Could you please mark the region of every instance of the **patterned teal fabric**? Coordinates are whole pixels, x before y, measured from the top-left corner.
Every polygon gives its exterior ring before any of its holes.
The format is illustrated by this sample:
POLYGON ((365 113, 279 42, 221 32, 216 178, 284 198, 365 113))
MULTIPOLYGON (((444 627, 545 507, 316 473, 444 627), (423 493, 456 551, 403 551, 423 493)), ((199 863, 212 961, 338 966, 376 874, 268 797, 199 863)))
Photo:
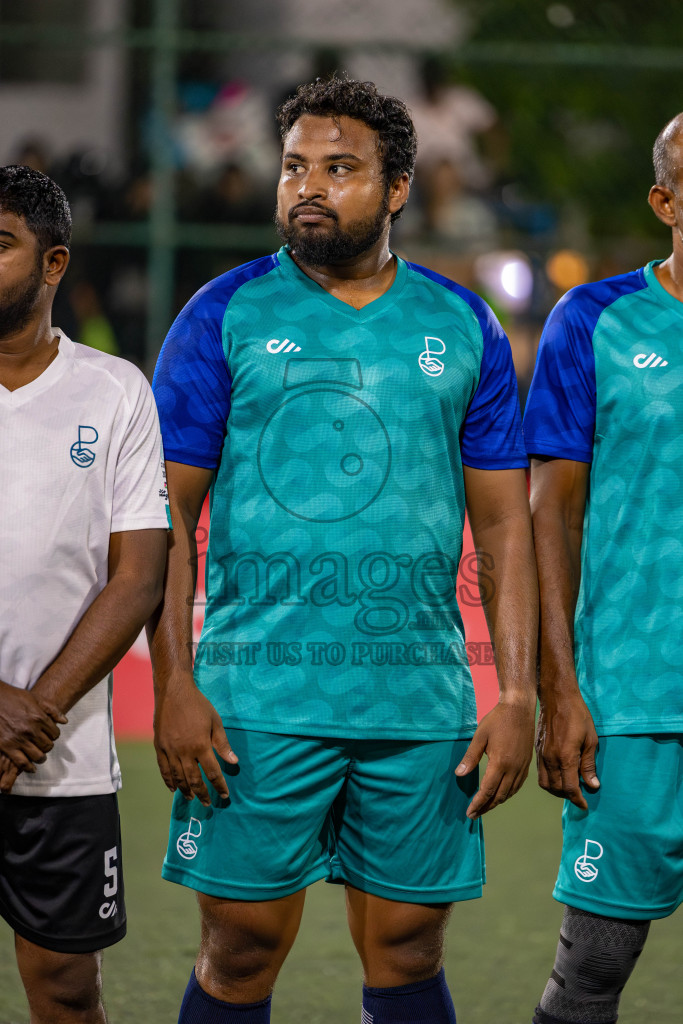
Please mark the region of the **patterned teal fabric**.
POLYGON ((583 537, 581 585, 575 619, 577 676, 600 735, 675 732, 683 727, 683 335, 683 305, 661 286, 651 264, 638 272, 573 290, 549 321, 525 415, 527 451, 592 462, 583 537), (584 411, 594 381, 592 416, 584 411), (593 458, 580 455, 588 444, 593 458), (582 438, 576 430, 577 421, 582 425, 582 438))
POLYGON ((358 311, 319 288, 283 251, 216 280, 193 299, 169 333, 154 380, 168 459, 216 468, 212 490, 205 625, 195 658, 196 681, 227 722, 247 729, 325 736, 442 739, 470 736, 476 726, 476 708, 456 592, 465 506, 462 462, 479 469, 497 469, 525 466, 514 375, 507 340, 486 305, 466 290, 399 260, 395 282, 386 294, 358 311))

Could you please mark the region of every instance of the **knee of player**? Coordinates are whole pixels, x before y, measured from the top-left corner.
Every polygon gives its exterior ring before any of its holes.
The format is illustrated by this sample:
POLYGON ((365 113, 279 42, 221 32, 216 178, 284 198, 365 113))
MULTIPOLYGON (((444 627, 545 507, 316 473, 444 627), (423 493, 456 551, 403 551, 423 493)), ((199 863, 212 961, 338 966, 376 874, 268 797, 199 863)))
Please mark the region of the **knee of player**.
POLYGON ((407 984, 432 978, 438 973, 443 964, 443 948, 435 946, 423 948, 410 945, 391 947, 383 953, 388 968, 395 974, 403 979, 402 984, 407 984))
POLYGON ((229 942, 217 934, 203 934, 197 964, 197 975, 201 978, 220 988, 271 977, 274 979, 289 949, 289 945, 283 941, 283 937, 241 930, 231 936, 229 942))
POLYGON ((649 922, 612 919, 567 907, 565 913, 554 967, 537 1011, 537 1021, 544 1022, 549 1018, 570 1021, 592 1019, 616 1020, 621 993, 641 952, 648 932, 649 922))
POLYGON ((591 995, 611 995, 616 996, 620 994, 633 968, 637 955, 631 949, 624 947, 616 947, 610 950, 596 948, 590 952, 586 952, 583 958, 576 966, 576 979, 578 987, 587 997, 591 995))
POLYGON ((443 934, 439 931, 425 934, 387 935, 368 944, 361 954, 368 975, 375 975, 378 969, 401 979, 400 984, 405 984, 430 978, 437 974, 443 963, 443 934))
POLYGON ((30 975, 24 978, 29 1003, 33 1006, 54 1007, 57 1017, 57 1008, 76 1014, 86 1014, 94 1012, 101 1003, 102 994, 101 954, 56 954, 50 951, 45 951, 45 957, 35 957, 30 975))
POLYGON ((259 946, 242 945, 238 948, 228 948, 208 950, 203 946, 196 962, 196 973, 201 985, 209 991, 231 990, 236 986, 241 986, 255 982, 261 982, 268 991, 272 988, 283 958, 275 951, 259 946))

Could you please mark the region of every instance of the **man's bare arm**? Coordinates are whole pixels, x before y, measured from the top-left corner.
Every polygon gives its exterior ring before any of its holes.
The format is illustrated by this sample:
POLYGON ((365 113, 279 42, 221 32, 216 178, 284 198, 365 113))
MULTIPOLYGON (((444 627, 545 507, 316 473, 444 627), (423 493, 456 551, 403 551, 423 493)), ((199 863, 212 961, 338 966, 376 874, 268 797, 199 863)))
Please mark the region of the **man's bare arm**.
POLYGON ((468 810, 468 817, 476 818, 513 795, 525 780, 532 755, 536 699, 536 661, 538 626, 538 592, 525 473, 523 469, 487 471, 464 467, 468 514, 476 550, 482 559, 486 555, 486 573, 494 582, 493 592, 485 594, 484 607, 493 647, 500 688, 500 702, 482 720, 456 774, 463 775, 472 770, 484 754, 488 754, 488 763, 478 791, 468 810))
POLYGON ((580 776, 591 789, 599 786, 595 768, 597 737, 592 717, 581 696, 576 678, 574 652, 574 617, 580 581, 580 553, 590 464, 562 459, 533 459, 531 471, 531 503, 540 591, 541 611, 540 677, 539 685, 540 715, 536 742, 539 783, 544 789, 585 809, 587 804, 580 787, 580 776))
POLYGON ((237 758, 231 749, 220 718, 213 706, 199 691, 194 683, 192 661, 192 624, 197 562, 196 529, 202 505, 213 476, 210 470, 171 462, 167 462, 167 478, 172 519, 174 527, 170 541, 163 601, 147 625, 154 676, 155 696, 155 745, 160 772, 168 789, 179 789, 187 799, 197 796, 206 806, 210 803, 210 795, 200 771, 200 767, 219 794, 228 797, 228 788, 215 751, 225 760, 235 764, 237 758))
MULTIPOLYGON (((161 528, 112 533, 109 548, 109 580, 86 611, 59 654, 40 676, 30 691, 31 696, 40 706, 53 709, 58 721, 65 722, 67 711, 114 667, 130 647, 161 597, 167 532, 161 528)), ((7 792, 23 765, 10 757, 15 767, 15 773, 5 771, 0 781, 0 790, 7 792)), ((1 752, 9 754, 5 746, 1 752)), ((44 758, 33 759, 38 762, 44 758)))

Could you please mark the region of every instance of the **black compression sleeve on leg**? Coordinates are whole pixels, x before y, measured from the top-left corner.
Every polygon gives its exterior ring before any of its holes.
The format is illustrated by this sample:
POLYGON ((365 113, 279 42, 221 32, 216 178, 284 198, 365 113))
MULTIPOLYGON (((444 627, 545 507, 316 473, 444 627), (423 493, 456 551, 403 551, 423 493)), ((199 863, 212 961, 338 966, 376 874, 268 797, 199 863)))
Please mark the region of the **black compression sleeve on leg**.
POLYGON ((604 917, 566 906, 553 971, 544 992, 535 1018, 536 1024, 612 1024, 616 1022, 620 995, 643 948, 649 927, 650 921, 630 921, 604 917))

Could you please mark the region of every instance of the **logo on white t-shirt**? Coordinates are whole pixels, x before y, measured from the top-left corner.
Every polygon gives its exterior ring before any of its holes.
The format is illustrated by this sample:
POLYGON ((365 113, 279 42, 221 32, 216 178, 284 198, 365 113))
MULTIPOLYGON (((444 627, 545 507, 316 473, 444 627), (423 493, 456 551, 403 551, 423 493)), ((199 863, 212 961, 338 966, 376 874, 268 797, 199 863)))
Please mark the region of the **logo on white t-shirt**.
POLYGON ((420 355, 418 361, 420 367, 425 374, 432 377, 436 377, 443 373, 444 368, 444 363, 436 357, 445 353, 446 349, 445 343, 440 339, 433 337, 425 337, 425 342, 426 348, 420 355))
POLYGON ((599 842, 588 839, 586 839, 584 853, 576 859, 574 866, 574 870, 576 875, 579 880, 588 883, 594 882, 598 875, 598 868, 593 863, 602 857, 604 852, 603 847, 599 842))
POLYGON ((98 431, 94 427, 87 425, 79 425, 78 430, 78 439, 71 447, 70 452, 71 458, 75 465, 84 468, 91 466, 95 459, 96 453, 86 446, 95 444, 99 437, 98 431))

